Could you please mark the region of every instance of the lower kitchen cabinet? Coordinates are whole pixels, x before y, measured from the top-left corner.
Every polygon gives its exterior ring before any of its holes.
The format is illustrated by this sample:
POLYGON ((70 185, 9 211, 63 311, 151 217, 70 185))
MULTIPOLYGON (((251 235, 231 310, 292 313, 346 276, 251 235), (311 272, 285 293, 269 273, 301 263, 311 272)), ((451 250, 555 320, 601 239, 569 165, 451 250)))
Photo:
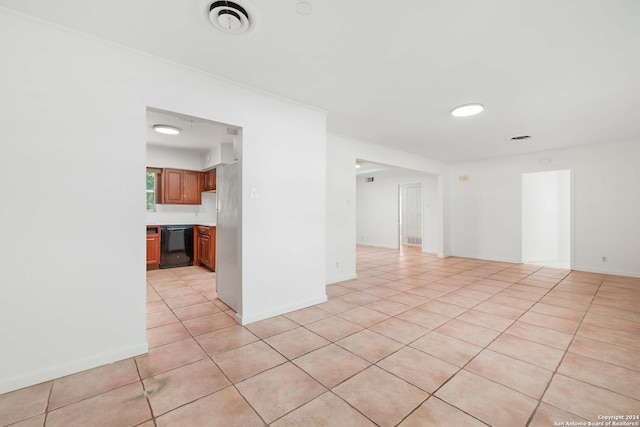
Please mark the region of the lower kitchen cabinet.
POLYGON ((159 226, 147 226, 146 233, 147 270, 159 268, 160 258, 160 237, 159 226))
POLYGON ((195 227, 195 231, 197 242, 196 246, 197 250, 197 263, 205 266, 215 272, 215 251, 216 231, 216 227, 202 226, 199 225, 195 227))

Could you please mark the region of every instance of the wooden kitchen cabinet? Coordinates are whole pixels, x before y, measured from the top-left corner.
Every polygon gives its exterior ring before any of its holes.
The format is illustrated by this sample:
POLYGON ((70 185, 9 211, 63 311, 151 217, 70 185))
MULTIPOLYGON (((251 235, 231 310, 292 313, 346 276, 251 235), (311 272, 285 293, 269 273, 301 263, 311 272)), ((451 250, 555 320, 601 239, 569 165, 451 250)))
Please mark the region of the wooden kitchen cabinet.
POLYGON ((210 258, 209 254, 210 250, 210 236, 202 235, 198 234, 198 257, 199 263, 208 266, 210 263, 210 258))
POLYGON ((147 226, 146 234, 147 270, 159 268, 160 258, 160 237, 159 226, 147 226))
POLYGON ((202 176, 200 172, 195 171, 172 169, 164 169, 162 175, 162 200, 163 204, 191 204, 196 205, 201 204, 202 176))
POLYGON ((201 226, 196 226, 195 232, 197 240, 197 258, 198 264, 203 265, 215 272, 215 251, 216 229, 215 227, 201 226))
POLYGON ((216 169, 212 169, 203 173, 204 177, 204 191, 208 191, 215 192, 216 190, 216 169))
POLYGON ((197 171, 185 171, 185 188, 184 192, 185 196, 184 200, 184 204, 195 204, 197 205, 201 204, 201 194, 202 190, 201 183, 201 173, 197 171))

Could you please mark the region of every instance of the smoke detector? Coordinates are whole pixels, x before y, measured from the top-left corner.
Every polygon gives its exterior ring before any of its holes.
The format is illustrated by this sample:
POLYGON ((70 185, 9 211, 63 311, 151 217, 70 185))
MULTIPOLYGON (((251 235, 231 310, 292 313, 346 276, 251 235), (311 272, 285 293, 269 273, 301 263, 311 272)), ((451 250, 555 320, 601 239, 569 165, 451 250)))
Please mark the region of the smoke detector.
POLYGON ((199 0, 200 14, 208 25, 218 30, 228 34, 238 35, 243 34, 249 34, 256 30, 259 20, 259 16, 253 4, 248 0, 222 1, 199 0))
POLYGON ((312 10, 312 6, 310 2, 302 0, 298 0, 296 4, 296 10, 298 14, 303 15, 307 15, 311 14, 312 10))

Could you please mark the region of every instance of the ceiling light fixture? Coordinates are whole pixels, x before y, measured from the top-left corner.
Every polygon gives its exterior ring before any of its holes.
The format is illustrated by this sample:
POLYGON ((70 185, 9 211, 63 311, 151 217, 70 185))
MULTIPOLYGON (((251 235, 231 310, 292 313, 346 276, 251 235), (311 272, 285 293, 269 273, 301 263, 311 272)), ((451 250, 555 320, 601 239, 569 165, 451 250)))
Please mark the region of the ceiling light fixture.
POLYGON ((178 135, 182 130, 182 129, 172 126, 168 125, 156 124, 157 125, 153 125, 153 128, 156 132, 169 135, 178 135))
POLYGON ((362 167, 362 165, 358 163, 356 163, 355 166, 356 169, 358 169, 362 167))
POLYGON ((307 15, 311 14, 312 10, 312 6, 310 2, 309 1, 299 0, 301 1, 297 1, 296 8, 297 13, 301 15, 307 15))
POLYGON ((484 107, 482 104, 467 104, 459 106, 455 108, 451 111, 451 114, 456 117, 466 117, 478 114, 483 111, 484 107))

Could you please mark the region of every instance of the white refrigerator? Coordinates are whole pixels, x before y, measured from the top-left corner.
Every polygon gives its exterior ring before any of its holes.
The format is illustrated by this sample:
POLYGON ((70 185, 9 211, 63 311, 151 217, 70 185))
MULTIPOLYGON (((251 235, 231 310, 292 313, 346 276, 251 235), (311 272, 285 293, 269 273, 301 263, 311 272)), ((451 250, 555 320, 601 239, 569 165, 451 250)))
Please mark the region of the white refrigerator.
POLYGON ((216 170, 217 204, 216 243, 216 281, 218 298, 239 314, 241 307, 241 233, 239 193, 239 171, 238 162, 220 166, 216 170))

